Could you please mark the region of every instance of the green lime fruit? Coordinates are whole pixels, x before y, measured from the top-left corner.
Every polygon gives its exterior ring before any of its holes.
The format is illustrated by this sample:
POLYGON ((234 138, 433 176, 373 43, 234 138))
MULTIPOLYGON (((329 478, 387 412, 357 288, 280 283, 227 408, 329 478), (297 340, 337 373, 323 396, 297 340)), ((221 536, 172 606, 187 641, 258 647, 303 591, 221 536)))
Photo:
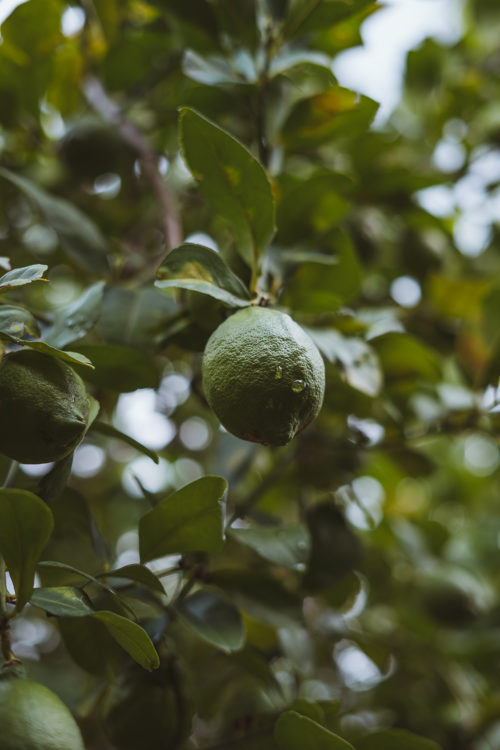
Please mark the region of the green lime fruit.
POLYGON ((225 428, 235 435, 246 440, 271 445, 285 445, 318 415, 323 401, 325 385, 325 373, 323 360, 313 341, 289 315, 269 308, 250 306, 234 314, 218 327, 208 340, 203 357, 202 370, 204 392, 209 404, 225 428))
POLYGON ((23 667, 4 667, 0 672, 0 750, 86 750, 78 726, 69 710, 56 694, 41 684, 27 678, 23 667))
POLYGON ((86 429, 89 410, 89 400, 82 379, 66 362, 32 350, 25 349, 6 355, 0 363, 0 453, 23 463, 43 463, 59 460, 71 452, 82 439, 86 429))

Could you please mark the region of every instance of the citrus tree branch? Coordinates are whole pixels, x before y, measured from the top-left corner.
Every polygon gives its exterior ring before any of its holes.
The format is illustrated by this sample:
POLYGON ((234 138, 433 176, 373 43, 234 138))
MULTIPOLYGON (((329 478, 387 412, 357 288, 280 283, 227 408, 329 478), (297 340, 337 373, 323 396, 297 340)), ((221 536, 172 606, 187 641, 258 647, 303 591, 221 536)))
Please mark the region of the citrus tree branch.
MULTIPOLYGON (((164 180, 158 169, 158 157, 153 150, 142 133, 132 123, 125 119, 119 106, 109 97, 102 84, 97 78, 89 76, 84 83, 83 92, 88 103, 104 120, 115 126, 122 140, 137 154, 146 177, 156 195, 162 211, 162 218, 166 249, 163 257, 173 248, 182 243, 182 232, 179 215, 176 209, 174 197, 166 185, 164 180)), ((155 262, 161 262, 161 258, 155 262)))

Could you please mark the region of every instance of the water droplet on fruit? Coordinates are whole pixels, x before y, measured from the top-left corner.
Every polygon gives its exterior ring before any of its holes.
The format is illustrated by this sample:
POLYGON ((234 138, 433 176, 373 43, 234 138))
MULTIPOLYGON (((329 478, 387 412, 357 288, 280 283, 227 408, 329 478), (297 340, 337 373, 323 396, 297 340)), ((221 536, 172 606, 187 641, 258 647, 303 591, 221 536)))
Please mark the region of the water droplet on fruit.
POLYGON ((281 366, 277 366, 275 372, 275 379, 278 380, 282 379, 283 375, 283 369, 281 366))
POLYGON ((305 381, 301 380, 302 379, 297 379, 292 382, 292 388, 293 392, 297 393, 301 393, 305 388, 306 386, 305 381))

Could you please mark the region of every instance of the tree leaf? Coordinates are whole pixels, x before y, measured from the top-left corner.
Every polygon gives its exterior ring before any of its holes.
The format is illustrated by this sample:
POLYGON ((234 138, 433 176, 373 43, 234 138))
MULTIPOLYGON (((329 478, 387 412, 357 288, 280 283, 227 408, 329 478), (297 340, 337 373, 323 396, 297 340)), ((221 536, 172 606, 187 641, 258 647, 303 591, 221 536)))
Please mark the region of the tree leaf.
POLYGON ((338 2, 338 0, 293 0, 289 5, 284 33, 286 37, 306 34, 323 30, 340 22, 358 13, 373 3, 373 0, 351 0, 347 2, 338 2))
POLYGON ((51 195, 27 179, 0 167, 0 175, 20 189, 37 207, 44 215, 47 222, 57 233, 62 246, 69 256, 86 270, 98 276, 107 276, 109 271, 107 242, 93 221, 78 208, 66 200, 51 195))
POLYGON ((280 198, 277 208, 277 223, 278 227, 276 242, 288 245, 310 244, 312 235, 322 236, 340 222, 350 209, 350 204, 347 198, 353 190, 353 182, 344 175, 324 168, 316 171, 306 179, 286 175, 279 180, 280 198))
POLYGON ((231 85, 247 83, 246 79, 241 76, 234 70, 226 59, 220 56, 201 56, 192 50, 186 50, 183 57, 182 65, 182 69, 185 75, 195 81, 206 85, 213 86, 228 84, 231 85))
POLYGON ((80 297, 69 306, 57 311, 53 325, 44 335, 44 339, 49 345, 61 349, 73 342, 83 338, 99 319, 104 288, 104 282, 97 282, 86 289, 80 297))
POLYGON ((161 501, 156 507, 141 518, 139 524, 139 544, 141 561, 144 562, 170 554, 198 551, 216 552, 222 548, 224 541, 224 526, 227 483, 224 478, 217 476, 205 476, 190 483, 161 501))
POLYGON ((40 330, 37 322, 33 315, 26 309, 18 306, 10 305, 0 305, 0 331, 22 339, 26 335, 36 338, 40 337, 40 330))
POLYGON ((180 124, 180 136, 184 158, 192 173, 200 183, 200 188, 217 214, 228 222, 234 234, 238 251, 249 266, 256 272, 260 254, 269 244, 275 232, 274 215, 274 200, 270 182, 263 168, 256 158, 238 141, 226 132, 192 109, 184 107, 181 111, 180 124))
POLYGON ((300 101, 293 108, 283 127, 282 136, 286 146, 291 150, 298 149, 305 151, 337 138, 344 137, 352 138, 361 132, 366 132, 376 114, 379 104, 367 96, 361 96, 355 92, 339 86, 333 86, 327 90, 300 101))
POLYGON ((133 615, 133 612, 112 587, 107 583, 94 576, 93 575, 68 564, 56 561, 43 561, 38 564, 39 567, 45 568, 60 569, 74 574, 81 577, 88 582, 92 582, 98 587, 104 590, 110 595, 116 606, 125 612, 133 615))
POLYGON ((39 557, 53 530, 54 522, 51 511, 43 501, 31 492, 22 490, 0 489, 0 552, 3 556, 12 579, 17 599, 16 608, 19 612, 29 600, 32 592, 35 570, 39 557))
POLYGON ((319 51, 303 49, 297 50, 291 50, 286 48, 279 51, 273 58, 269 67, 269 76, 272 77, 285 74, 293 68, 300 65, 312 65, 326 69, 331 73, 331 58, 327 55, 319 51))
POLYGON ((139 664, 145 669, 151 671, 158 668, 160 663, 158 654, 149 636, 143 628, 137 624, 126 618, 109 611, 99 611, 91 616, 104 624, 109 633, 124 650, 139 664))
POLYGON ((288 711, 280 715, 275 725, 274 738, 280 750, 302 750, 306 748, 314 748, 314 750, 356 750, 351 744, 310 718, 294 711, 288 711))
POLYGON ((361 548, 357 537, 347 526, 342 514, 332 503, 325 502, 312 507, 307 516, 307 522, 311 538, 311 547, 307 570, 303 582, 306 589, 312 591, 318 591, 332 586, 349 573, 360 558, 361 548))
POLYGON ((148 448, 129 436, 117 429, 111 424, 99 421, 94 421, 91 429, 95 432, 114 438, 126 443, 134 448, 141 453, 149 457, 157 464, 159 463, 159 458, 156 452, 148 448))
MULTIPOLYGON (((21 286, 40 280, 45 281, 48 280, 42 278, 48 266, 40 264, 36 264, 25 267, 16 268, 0 276, 0 293, 5 292, 16 287, 21 286)), ((0 173, 1 175, 3 170, 0 167, 0 173)))
POLYGON ((106 388, 112 391, 121 392, 128 392, 141 388, 157 388, 159 383, 159 373, 154 362, 142 353, 129 347, 106 344, 78 344, 77 349, 79 354, 94 363, 95 370, 81 373, 85 379, 99 387, 106 388))
POLYGON ((36 494, 49 505, 62 493, 68 481, 71 474, 74 452, 72 452, 56 462, 49 472, 42 477, 39 483, 36 494))
POLYGON ((371 339, 370 344, 377 353, 380 359, 386 381, 390 385, 397 385, 410 386, 417 381, 426 380, 434 382, 440 378, 440 365, 438 355, 418 339, 406 333, 390 332, 371 339))
POLYGON ((91 616, 86 617, 58 617, 58 624, 64 644, 72 660, 81 668, 92 674, 111 680, 125 661, 129 661, 126 654, 116 641, 102 622, 91 616))
POLYGON ((240 613, 236 606, 217 590, 204 588, 184 599, 176 607, 176 611, 197 635, 213 645, 227 651, 239 650, 243 645, 245 636, 243 624, 240 613))
POLYGON ((8 334, 1 334, 4 336, 10 341, 62 360, 68 362, 73 365, 80 365, 86 368, 94 369, 94 366, 88 358, 78 352, 64 351, 51 346, 44 341, 35 341, 23 339, 23 340, 8 334))
POLYGON ((383 383, 383 375, 378 357, 372 347, 360 338, 346 337, 336 331, 330 329, 304 328, 324 355, 331 362, 340 364, 343 376, 350 386, 368 395, 373 397, 379 394, 383 383))
POLYGON ((280 303, 293 309, 309 313, 322 313, 326 310, 332 311, 356 297, 361 286, 362 278, 362 270, 353 244, 349 236, 343 229, 335 228, 319 239, 312 241, 322 249, 322 254, 330 253, 332 260, 330 265, 326 264, 324 259, 318 259, 315 253, 311 253, 309 262, 305 259, 299 264, 293 264, 291 279, 286 279, 285 290, 280 303))
POLYGON ((357 740, 356 746, 357 750, 440 750, 440 746, 433 741, 416 735, 405 730, 391 729, 389 730, 377 730, 363 736, 357 740))
POLYGON ((70 351, 64 351, 49 345, 43 341, 23 341, 24 345, 30 348, 68 362, 74 365, 80 365, 93 371, 94 367, 90 359, 78 352, 70 351))
POLYGON ((53 615, 60 616, 78 617, 87 616, 94 613, 93 609, 90 605, 88 598, 81 590, 70 586, 61 586, 57 587, 51 587, 34 589, 30 602, 32 605, 36 606, 53 615))
POLYGON ((186 243, 169 252, 166 258, 156 271, 157 280, 154 284, 160 288, 178 287, 200 292, 208 295, 223 302, 232 307, 243 307, 249 304, 250 295, 242 281, 226 265, 218 253, 206 247, 191 243, 186 243))
POLYGON ((131 347, 146 352, 155 352, 161 350, 170 336, 174 335, 183 316, 183 312, 174 297, 151 287, 132 289, 108 285, 104 293, 99 328, 108 344, 114 344, 131 347))
POLYGON ((159 593, 165 594, 165 590, 160 580, 150 569, 143 565, 137 564, 130 564, 120 568, 111 570, 100 574, 101 577, 120 578, 131 580, 142 584, 159 593))
POLYGON ((305 527, 301 524, 289 524, 281 526, 252 526, 248 528, 232 528, 228 531, 228 535, 245 545, 253 549, 264 558, 285 568, 296 569, 307 561, 309 550, 309 537, 305 527))
POLYGON ((302 621, 301 600, 296 594, 291 592, 278 580, 258 570, 249 570, 239 567, 214 570, 211 574, 211 581, 228 593, 237 604, 255 618, 276 627, 288 627, 292 624, 295 626, 302 621))

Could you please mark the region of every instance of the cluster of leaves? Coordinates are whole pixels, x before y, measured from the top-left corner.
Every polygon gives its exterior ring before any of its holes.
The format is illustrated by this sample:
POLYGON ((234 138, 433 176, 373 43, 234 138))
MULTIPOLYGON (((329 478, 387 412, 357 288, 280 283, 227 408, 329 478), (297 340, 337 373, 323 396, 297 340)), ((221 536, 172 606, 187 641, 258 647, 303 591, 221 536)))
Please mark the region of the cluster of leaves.
MULTIPOLYGON (((477 183, 477 161, 498 164, 498 86, 492 57, 500 24, 494 0, 471 3, 466 33, 452 48, 430 40, 409 55, 405 102, 385 130, 371 128, 378 104, 340 86, 332 73, 332 57, 361 42, 359 24, 378 8, 374 0, 170 0, 96 0, 69 7, 63 0, 28 0, 3 22, 0 49, 0 268, 0 353, 24 345, 69 361, 83 376, 97 404, 86 440, 104 457, 94 475, 71 474, 71 457, 53 466, 37 483, 28 469, 14 473, 0 456, 0 467, 9 478, 0 494, 0 548, 15 590, 6 603, 16 651, 16 622, 57 622, 59 638, 31 668, 48 685, 61 686, 81 721, 88 747, 116 746, 189 750, 194 747, 288 750, 316 747, 334 750, 488 750, 498 744, 500 695, 495 674, 498 632, 497 395, 500 350, 496 319, 500 302, 500 271, 493 214, 489 214, 487 246, 477 256, 460 254, 460 226, 470 207, 459 202, 477 183), (327 361, 327 391, 319 420, 289 445, 277 450, 246 444, 219 430, 200 389, 200 355, 211 332, 232 310, 263 300, 290 312, 310 334, 327 361), (141 388, 157 391, 157 411, 168 417, 176 435, 156 453, 116 428, 114 416, 124 396, 141 388), (168 468, 168 491, 152 492, 143 479, 139 498, 122 479, 139 452, 168 468), (409 306, 391 291, 393 282, 408 279, 421 298, 409 306), (188 421, 202 426, 210 439, 190 447, 181 430, 188 421), (449 213, 432 210, 436 187, 455 200, 449 213), (62 31, 61 18, 78 10, 82 27, 71 35, 62 31), (462 159, 446 170, 437 154, 451 144, 462 159), (137 540, 137 555, 116 563, 125 539, 137 540), (190 385, 186 397, 175 399, 174 378, 190 385)), ((482 190, 488 211, 498 202, 498 175, 491 168, 482 190)))

